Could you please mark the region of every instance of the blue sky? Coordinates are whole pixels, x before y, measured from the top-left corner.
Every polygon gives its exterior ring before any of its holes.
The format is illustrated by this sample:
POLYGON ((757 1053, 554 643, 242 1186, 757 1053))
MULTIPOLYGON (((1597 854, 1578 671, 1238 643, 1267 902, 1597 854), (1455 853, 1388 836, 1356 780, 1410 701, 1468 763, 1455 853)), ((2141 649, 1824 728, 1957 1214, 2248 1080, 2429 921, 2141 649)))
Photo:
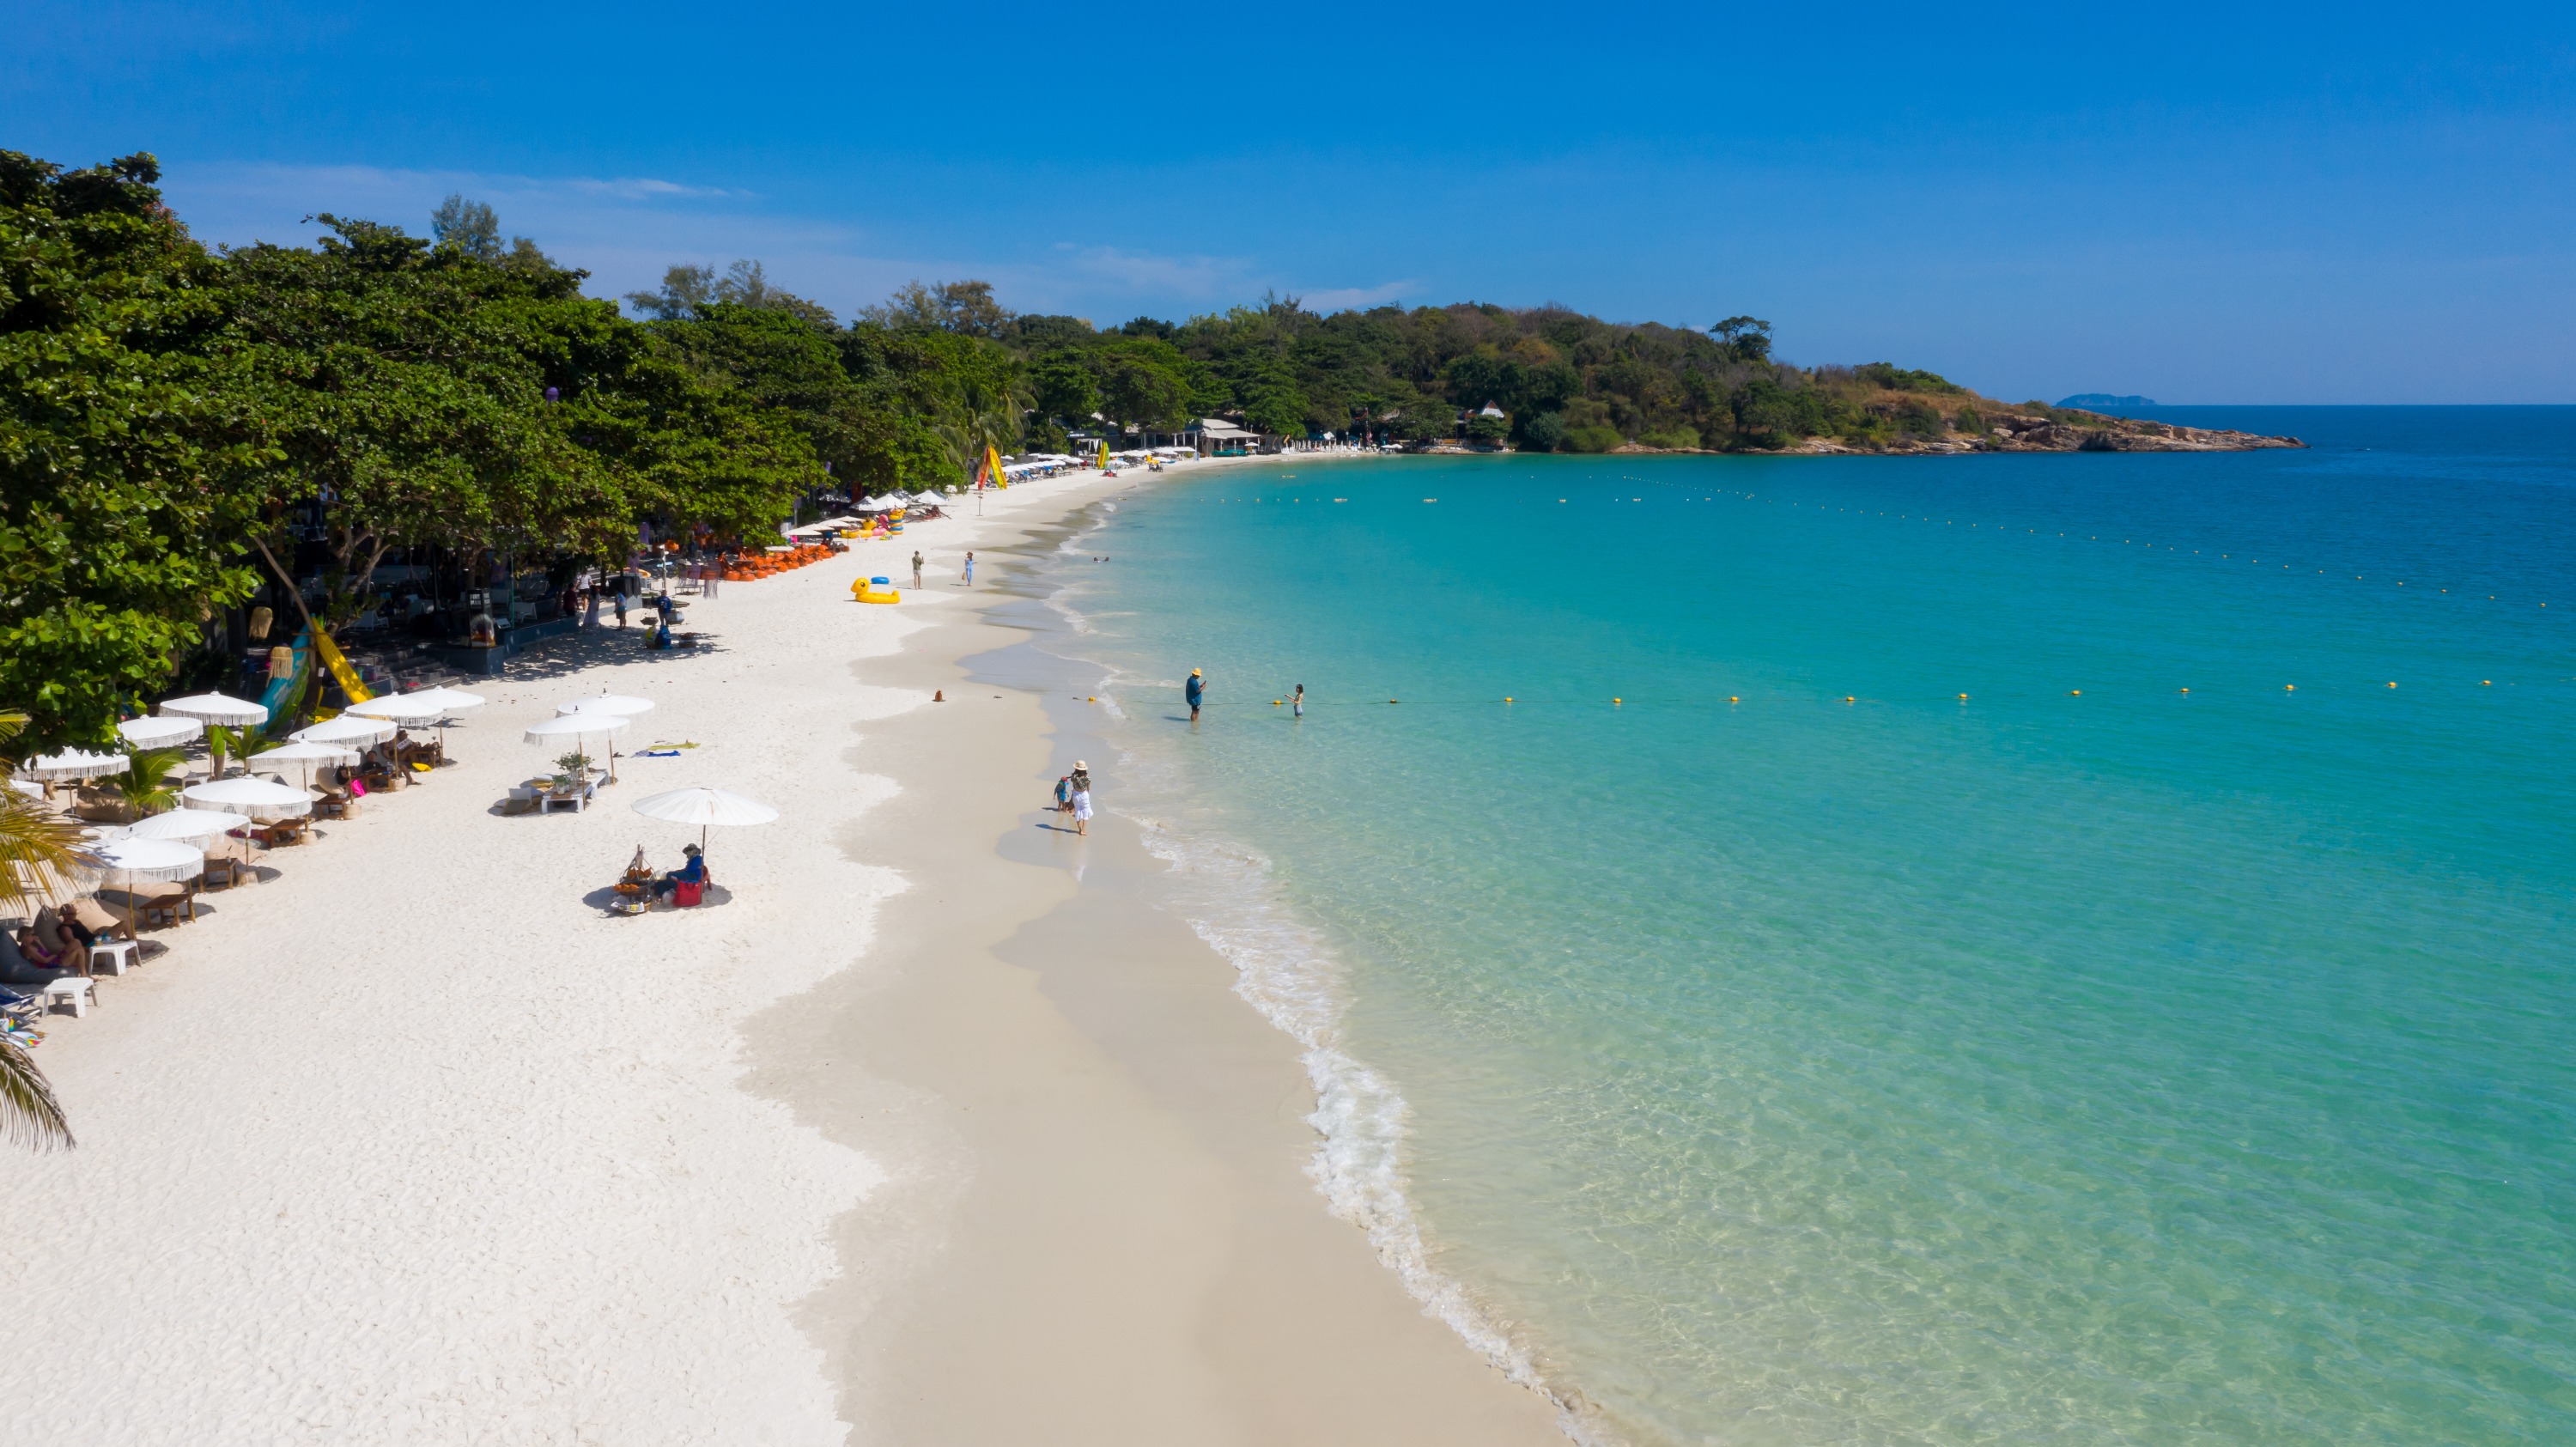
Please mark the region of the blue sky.
POLYGON ((1726 6, 884 7, 182 5, 16 0, 0 57, 0 145, 75 164, 143 148, 162 156, 170 199, 209 241, 303 240, 312 211, 362 215, 419 229, 447 191, 478 196, 609 295, 653 282, 669 262, 761 258, 773 279, 845 313, 909 279, 989 278, 1014 308, 1119 320, 1216 310, 1277 289, 1317 304, 1558 301, 1615 318, 1699 325, 1739 312, 1772 319, 1787 358, 1923 365, 2005 398, 2116 390, 2178 403, 2576 402, 2576 7, 1988 8, 1726 6))

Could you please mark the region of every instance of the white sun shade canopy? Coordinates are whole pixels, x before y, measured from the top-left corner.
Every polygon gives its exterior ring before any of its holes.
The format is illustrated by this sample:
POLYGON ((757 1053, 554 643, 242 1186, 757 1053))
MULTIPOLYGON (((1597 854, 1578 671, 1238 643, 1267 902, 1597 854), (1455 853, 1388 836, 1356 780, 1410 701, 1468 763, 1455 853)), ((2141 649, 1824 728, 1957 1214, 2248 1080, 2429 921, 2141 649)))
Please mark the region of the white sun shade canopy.
POLYGON ((695 826, 749 826, 775 821, 780 816, 776 809, 736 793, 713 788, 691 787, 653 795, 637 801, 633 807, 636 813, 657 820, 695 826))
POLYGON ((264 705, 218 693, 206 693, 162 702, 158 707, 163 715, 193 718, 204 724, 229 727, 238 727, 265 723, 270 713, 264 705))
POLYGON ((147 882, 170 882, 194 878, 203 873, 204 851, 179 839, 149 838, 127 838, 87 845, 85 851, 103 870, 104 883, 125 885, 147 882))
POLYGON ((635 696, 604 695, 570 700, 558 706, 558 716, 583 714, 631 717, 652 711, 656 705, 650 700, 635 696))
POLYGON ((291 764, 302 766, 333 764, 349 765, 358 762, 359 754, 355 749, 332 743, 297 740, 252 756, 247 762, 275 766, 291 764))
POLYGON ((86 780, 126 772, 128 756, 121 754, 93 753, 80 750, 68 750, 63 752, 29 759, 19 764, 13 772, 24 778, 42 781, 86 780))
POLYGON ((390 740, 399 728, 393 721, 344 715, 294 732, 290 737, 295 742, 361 748, 390 740))
POLYGON ((311 812, 312 798, 304 790, 251 777, 238 777, 192 785, 181 794, 190 804, 242 813, 257 819, 270 820, 305 816, 311 812))
POLYGON ((418 691, 406 696, 420 700, 437 700, 446 711, 455 712, 482 706, 487 702, 485 697, 466 690, 449 687, 436 687, 418 691))
POLYGON ((392 720, 401 723, 422 723, 434 720, 448 712, 448 705, 441 700, 421 694, 399 694, 367 700, 351 705, 343 714, 392 720))
POLYGON ((596 737, 610 735, 628 728, 630 720, 623 715, 586 711, 559 715, 531 725, 525 730, 525 742, 540 743, 565 738, 596 737))
POLYGON ((244 815, 220 810, 180 808, 146 818, 125 829, 122 836, 128 839, 169 839, 192 842, 209 841, 234 829, 247 827, 255 821, 244 815))
POLYGON ((196 718, 174 716, 153 716, 124 720, 117 725, 118 732, 132 748, 160 748, 176 746, 200 737, 204 730, 203 723, 196 718))

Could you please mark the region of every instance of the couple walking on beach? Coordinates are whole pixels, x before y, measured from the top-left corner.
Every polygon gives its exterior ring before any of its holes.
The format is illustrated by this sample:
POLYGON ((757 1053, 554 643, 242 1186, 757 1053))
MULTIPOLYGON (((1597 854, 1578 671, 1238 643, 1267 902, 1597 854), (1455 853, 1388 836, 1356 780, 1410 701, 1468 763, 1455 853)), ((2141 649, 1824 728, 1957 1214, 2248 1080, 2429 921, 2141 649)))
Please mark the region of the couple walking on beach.
POLYGON ((1056 791, 1056 808, 1059 815, 1071 815, 1075 822, 1077 835, 1087 836, 1087 824, 1092 815, 1091 781, 1086 762, 1077 760, 1072 773, 1059 779, 1056 791))

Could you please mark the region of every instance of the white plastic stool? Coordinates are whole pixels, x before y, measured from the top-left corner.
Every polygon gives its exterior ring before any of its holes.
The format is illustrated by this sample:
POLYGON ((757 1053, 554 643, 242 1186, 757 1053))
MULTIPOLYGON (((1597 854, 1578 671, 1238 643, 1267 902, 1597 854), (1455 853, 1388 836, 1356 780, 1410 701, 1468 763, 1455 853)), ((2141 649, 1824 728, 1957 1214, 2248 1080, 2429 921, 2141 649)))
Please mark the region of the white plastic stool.
POLYGON ((92 971, 118 975, 139 964, 139 945, 133 941, 101 939, 88 947, 92 971))
POLYGON ((67 1003, 76 1019, 83 1015, 88 1007, 95 1003, 94 983, 89 977, 67 976, 47 983, 42 992, 49 1008, 67 1003))

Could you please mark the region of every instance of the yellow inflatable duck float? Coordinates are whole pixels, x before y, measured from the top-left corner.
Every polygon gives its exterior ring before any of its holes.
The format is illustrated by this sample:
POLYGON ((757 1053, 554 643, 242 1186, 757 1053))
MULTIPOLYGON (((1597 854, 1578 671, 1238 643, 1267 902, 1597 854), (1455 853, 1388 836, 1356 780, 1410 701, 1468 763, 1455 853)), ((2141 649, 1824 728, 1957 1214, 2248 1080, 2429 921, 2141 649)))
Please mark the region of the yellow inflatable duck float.
POLYGON ((886 576, 864 577, 853 582, 851 590, 857 602, 875 604, 894 604, 900 602, 900 593, 889 585, 890 581, 886 576))

